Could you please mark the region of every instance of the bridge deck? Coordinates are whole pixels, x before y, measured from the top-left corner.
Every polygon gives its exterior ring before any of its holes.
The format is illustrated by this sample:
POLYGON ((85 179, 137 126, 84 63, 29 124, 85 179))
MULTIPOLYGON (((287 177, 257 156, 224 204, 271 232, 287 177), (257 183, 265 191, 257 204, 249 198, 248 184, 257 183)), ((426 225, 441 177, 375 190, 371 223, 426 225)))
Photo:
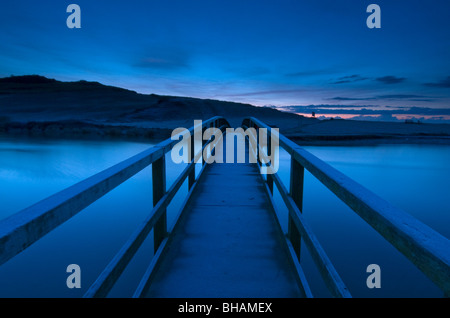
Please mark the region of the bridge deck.
POLYGON ((256 164, 245 164, 215 163, 206 167, 197 187, 184 211, 174 234, 173 239, 156 272, 146 296, 147 297, 301 297, 301 292, 297 284, 293 267, 283 246, 283 238, 280 234, 273 211, 256 164))

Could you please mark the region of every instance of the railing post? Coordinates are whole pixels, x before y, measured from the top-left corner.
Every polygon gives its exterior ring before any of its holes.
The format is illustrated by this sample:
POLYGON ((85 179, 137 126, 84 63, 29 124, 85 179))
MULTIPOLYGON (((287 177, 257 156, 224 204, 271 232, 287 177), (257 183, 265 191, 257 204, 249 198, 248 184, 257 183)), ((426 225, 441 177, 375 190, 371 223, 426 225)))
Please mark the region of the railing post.
POLYGON ((190 154, 189 158, 191 163, 192 161, 194 166, 188 177, 188 188, 190 191, 192 187, 196 180, 196 174, 195 167, 196 169, 195 152, 195 136, 193 133, 191 136, 190 154))
POLYGON ((206 129, 206 125, 205 127, 202 127, 202 151, 201 149, 202 153, 202 159, 201 163, 202 161, 202 166, 205 165, 206 161, 205 160, 204 152, 206 149, 207 148, 203 149, 207 141, 206 141, 203 139, 204 133, 206 129))
MULTIPOLYGON (((268 131, 267 138, 268 138, 267 145, 267 157, 272 156, 272 152, 271 135, 271 130, 266 130, 268 131)), ((273 196, 273 179, 271 174, 267 174, 266 176, 267 180, 266 182, 271 193, 273 196)))
MULTIPOLYGON (((211 129, 215 128, 215 121, 213 121, 212 123, 211 121, 210 127, 211 129)), ((215 156, 215 146, 210 152, 212 156, 215 156)), ((211 149, 211 147, 212 147, 214 143, 212 142, 211 142, 208 147, 211 149)), ((214 133, 216 132, 213 129, 214 133)), ((212 138, 211 136, 210 139, 212 138)), ((215 143, 215 140, 214 141, 215 143)))
MULTIPOLYGON (((304 168, 292 155, 291 158, 290 184, 290 194, 297 206, 301 213, 303 206, 303 195, 304 173, 304 168)), ((298 257, 300 258, 301 240, 301 236, 291 217, 289 215, 288 228, 288 234, 289 238, 298 257)))
POLYGON ((255 132, 256 144, 256 162, 260 164, 261 164, 260 160, 259 159, 259 150, 260 152, 259 147, 260 146, 259 139, 259 134, 258 127, 255 122, 254 125, 255 132))
MULTIPOLYGON (((153 206, 156 206, 160 199, 165 195, 166 189, 166 175, 165 158, 164 154, 158 159, 152 163, 152 175, 153 197, 153 206)), ((154 251, 157 251, 161 243, 167 235, 167 216, 165 210, 154 226, 154 251)))
POLYGON ((268 174, 266 175, 267 181, 266 180, 268 187, 271 194, 272 196, 273 194, 273 179, 271 174, 268 174))

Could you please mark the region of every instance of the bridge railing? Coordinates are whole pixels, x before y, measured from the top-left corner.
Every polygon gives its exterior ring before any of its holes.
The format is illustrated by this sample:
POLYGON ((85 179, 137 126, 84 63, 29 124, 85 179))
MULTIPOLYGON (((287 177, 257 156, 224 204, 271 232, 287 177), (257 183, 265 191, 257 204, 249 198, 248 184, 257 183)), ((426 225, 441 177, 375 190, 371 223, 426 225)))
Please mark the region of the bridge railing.
MULTIPOLYGON (((361 185, 313 155, 281 134, 278 134, 279 145, 289 153, 291 159, 290 180, 289 190, 285 187, 277 173, 273 174, 267 174, 266 185, 269 193, 273 196, 273 184, 277 186, 283 200, 289 210, 287 239, 297 261, 299 261, 301 241, 305 243, 328 288, 333 295, 339 297, 346 297, 351 296, 302 216, 304 172, 305 168, 398 250, 404 255, 420 270, 427 276, 443 291, 445 296, 450 296, 450 241, 440 234, 402 210, 393 206, 361 185)), ((266 128, 269 141, 263 143, 268 145, 266 150, 261 146, 259 135, 253 136, 257 151, 262 151, 265 156, 271 153, 270 144, 270 138, 272 134, 272 128, 256 118, 245 118, 242 124, 243 128, 254 128, 257 133, 259 128, 266 128)))
MULTIPOLYGON (((0 265, 4 263, 74 216, 82 210, 148 166, 152 166, 153 209, 149 215, 135 231, 85 294, 85 297, 102 297, 106 296, 153 228, 154 254, 150 268, 145 275, 150 276, 152 265, 156 264, 166 245, 172 229, 167 226, 166 208, 187 178, 189 191, 186 199, 180 210, 182 210, 193 190, 206 164, 203 158, 203 150, 215 139, 202 140, 201 150, 195 153, 194 128, 203 132, 210 127, 224 131, 230 124, 222 117, 217 116, 187 130, 191 140, 190 154, 192 159, 170 188, 166 192, 166 177, 165 156, 179 140, 168 139, 147 150, 49 197, 11 216, 0 222, 0 265), (195 166, 200 161, 202 168, 197 176, 195 166)), ((145 290, 148 277, 144 277, 136 292, 137 296, 145 290)))

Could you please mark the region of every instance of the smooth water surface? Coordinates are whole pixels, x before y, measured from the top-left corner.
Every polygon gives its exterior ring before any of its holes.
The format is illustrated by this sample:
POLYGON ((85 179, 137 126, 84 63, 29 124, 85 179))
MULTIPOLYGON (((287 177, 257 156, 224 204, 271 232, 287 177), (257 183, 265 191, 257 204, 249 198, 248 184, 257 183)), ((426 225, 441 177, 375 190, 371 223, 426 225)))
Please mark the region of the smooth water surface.
MULTIPOLYGON (((0 267, 0 297, 81 297, 143 219, 150 213, 152 206, 151 167, 148 167, 118 187, 0 267), (73 263, 80 265, 82 272, 82 289, 68 289, 66 285, 66 266, 73 263)), ((441 297, 442 293, 404 257, 310 174, 306 171, 303 214, 354 297, 441 297), (366 285, 366 269, 369 264, 378 264, 381 268, 382 289, 368 289, 366 285)), ((304 147, 309 151, 394 205, 408 212, 446 237, 450 238, 450 210, 447 201, 450 196, 449 177, 450 147, 425 145, 381 145, 352 147, 304 147)), ((150 147, 152 143, 121 141, 100 141, 17 139, 0 139, 0 220, 36 202, 150 147)), ((153 254, 153 244, 150 236, 112 291, 110 297, 130 297, 135 289, 153 254)), ((321 282, 305 246, 302 246, 301 262, 315 295, 320 297, 329 295, 321 282)), ((188 191, 185 183, 168 210, 169 226, 188 191)), ((281 168, 279 172, 285 184, 289 185, 290 158, 286 152, 280 151, 281 168)), ((185 166, 172 164, 169 154, 166 158, 168 188, 185 166)), ((283 226, 286 230, 286 211, 276 190, 275 196, 283 226)))
MULTIPOLYGON (((151 166, 149 166, 82 211, 24 251, 0 267, 0 297, 81 297, 138 226, 152 210, 152 199, 151 166), (82 271, 82 289, 70 289, 66 287, 66 269, 69 264, 78 264, 82 271)), ((17 139, 1 139, 0 144, 0 220, 7 217, 57 192, 147 149, 157 143, 145 142, 114 141, 17 139)), ((110 295, 124 297, 131 296, 153 254, 153 243, 150 235, 135 259, 119 280, 110 295)), ((172 164, 170 154, 166 157, 167 169, 167 189, 185 166, 172 164)), ((168 222, 173 224, 173 217, 187 192, 184 184, 168 209, 168 222)))
MULTIPOLYGON (((354 297, 442 297, 442 292, 423 274, 354 212, 341 201, 312 175, 305 171, 303 214, 313 230, 344 282, 354 297), (378 264, 381 268, 381 289, 367 289, 366 280, 369 275, 366 271, 368 264, 378 264)), ((450 147, 438 145, 376 145, 378 146, 332 147, 308 146, 304 148, 390 203, 415 217, 444 236, 450 239, 450 206, 447 201, 450 196, 449 182, 450 178, 450 147)), ((303 245, 301 259, 303 268, 311 282, 313 294, 320 296, 329 295, 313 264, 305 245, 303 245)), ((280 174, 286 187, 289 188, 290 156, 282 149, 280 155, 280 174)), ((287 212, 279 193, 275 193, 275 197, 284 230, 287 230, 287 212)))

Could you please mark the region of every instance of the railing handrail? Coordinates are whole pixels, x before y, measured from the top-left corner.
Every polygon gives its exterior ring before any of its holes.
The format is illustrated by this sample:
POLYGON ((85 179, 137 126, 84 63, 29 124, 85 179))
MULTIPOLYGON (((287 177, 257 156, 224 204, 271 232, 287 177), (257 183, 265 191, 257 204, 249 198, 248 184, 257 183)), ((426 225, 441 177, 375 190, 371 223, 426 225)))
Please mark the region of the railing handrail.
MULTIPOLYGON (((207 141, 203 141, 200 151, 191 155, 191 160, 183 171, 174 182, 170 188, 157 202, 149 215, 133 233, 123 246, 110 262, 84 295, 85 298, 100 297, 105 297, 109 292, 133 257, 148 235, 151 229, 155 227, 158 221, 163 215, 165 210, 188 176, 194 172, 195 179, 195 166, 199 161, 202 156, 205 148, 214 140, 210 139, 207 141)), ((166 245, 167 240, 167 236, 170 236, 171 231, 166 228, 163 231, 167 231, 167 235, 163 235, 160 245, 155 247, 155 255, 152 263, 158 261, 162 252, 166 245)), ((139 285, 137 293, 139 298, 145 290, 149 279, 147 272, 139 285)), ((213 128, 224 130, 228 124, 213 128)), ((189 190, 194 186, 191 182, 189 190)), ((195 150, 191 143, 191 150, 195 150)), ((175 223, 179 220, 177 216, 175 223)), ((191 192, 189 191, 188 198, 191 192)))
MULTIPOLYGON (((354 211, 373 228, 412 262, 418 268, 434 282, 446 295, 450 295, 450 240, 440 234, 401 209, 395 207, 366 188, 307 151, 281 134, 278 134, 280 146, 286 150, 302 167, 306 169, 354 211)), ((253 117, 245 118, 242 124, 250 127, 267 128, 267 136, 271 136, 271 127, 253 117)))
MULTIPOLYGON (((326 286, 332 295, 339 298, 351 298, 351 295, 341 278, 310 227, 301 215, 301 202, 296 202, 293 198, 293 194, 288 191, 281 180, 277 173, 268 175, 266 180, 267 190, 275 211, 278 210, 273 201, 273 183, 275 183, 284 202, 288 210, 289 232, 285 237, 293 262, 302 271, 300 263, 300 241, 302 237, 326 286), (295 228, 295 234, 291 233, 295 228)), ((264 152, 259 142, 258 133, 255 129, 247 135, 254 151, 256 152, 255 156, 264 152)), ((309 289, 308 282, 301 272, 299 275, 302 287, 309 289)), ((301 197, 303 196, 303 179, 299 185, 299 189, 295 190, 300 193, 301 197)), ((250 122, 247 126, 244 121, 242 125, 244 129, 249 128, 254 128, 250 122)), ((261 166, 263 165, 259 159, 256 163, 261 166)), ((281 222, 277 216, 278 223, 281 229, 281 222)), ((312 293, 309 291, 308 295, 306 297, 312 297, 312 293)), ((291 179, 295 178, 291 174, 291 179)))
MULTIPOLYGON (((0 221, 0 266, 4 263, 27 248, 35 242, 97 200, 145 168, 161 158, 180 141, 169 138, 144 151, 59 192, 0 221)), ((222 116, 216 116, 202 122, 202 129, 210 127, 219 121, 226 121, 222 116)), ((196 127, 194 126, 187 130, 192 133, 196 127)))
MULTIPOLYGON (((291 180, 291 187, 288 191, 277 174, 268 175, 267 182, 269 192, 274 182, 280 191, 282 198, 288 207, 290 215, 289 229, 300 233, 289 234, 292 241, 290 247, 299 256, 300 243, 292 239, 296 235, 302 235, 331 292, 337 297, 350 297, 348 291, 301 215, 303 190, 303 170, 306 169, 403 254, 448 295, 450 295, 450 240, 405 212, 393 206, 364 187, 313 155, 281 134, 278 134, 279 143, 291 156, 291 162, 301 180, 291 180)), ((91 289, 87 296, 103 295, 108 292, 150 230, 154 228, 155 235, 159 240, 156 261, 168 240, 166 236, 165 209, 185 179, 189 177, 189 189, 196 184, 194 164, 198 158, 197 153, 167 192, 165 188, 165 170, 164 161, 165 155, 179 141, 168 138, 153 147, 96 174, 0 221, 0 266, 91 204, 148 166, 158 164, 158 171, 162 169, 156 178, 159 187, 154 187, 154 207, 151 214, 136 231, 110 263, 91 289)), ((202 130, 212 127, 222 130, 230 125, 222 116, 217 116, 201 123, 202 130)), ((267 129, 267 137, 271 135, 271 127, 252 116, 243 120, 243 126, 267 129)), ((145 288, 146 282, 141 281, 139 296, 145 288)), ((203 142, 200 156, 207 145, 211 139, 203 142)), ((192 134, 198 126, 192 126, 187 133, 192 134)), ((193 144, 191 141, 191 153, 195 152, 193 144)), ((259 152, 259 141, 256 137, 259 152)))

